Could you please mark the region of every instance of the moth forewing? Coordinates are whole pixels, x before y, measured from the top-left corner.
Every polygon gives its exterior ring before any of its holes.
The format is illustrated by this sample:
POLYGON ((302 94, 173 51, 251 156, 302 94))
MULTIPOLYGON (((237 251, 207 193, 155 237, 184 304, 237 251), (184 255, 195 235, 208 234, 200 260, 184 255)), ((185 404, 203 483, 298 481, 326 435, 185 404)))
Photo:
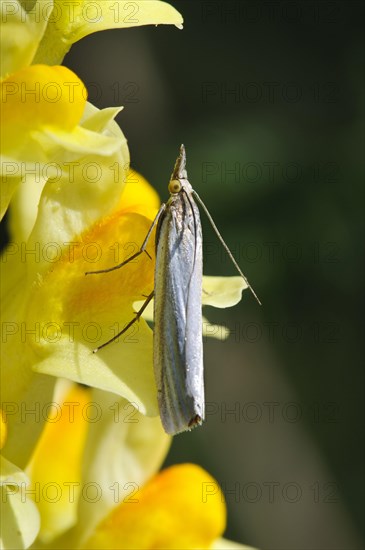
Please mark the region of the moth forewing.
POLYGON ((154 365, 160 413, 163 426, 167 433, 174 434, 187 430, 201 423, 204 418, 204 396, 201 295, 202 291, 202 235, 199 212, 191 194, 191 185, 182 177, 178 192, 172 194, 157 227, 156 242, 155 292, 154 309, 154 365))

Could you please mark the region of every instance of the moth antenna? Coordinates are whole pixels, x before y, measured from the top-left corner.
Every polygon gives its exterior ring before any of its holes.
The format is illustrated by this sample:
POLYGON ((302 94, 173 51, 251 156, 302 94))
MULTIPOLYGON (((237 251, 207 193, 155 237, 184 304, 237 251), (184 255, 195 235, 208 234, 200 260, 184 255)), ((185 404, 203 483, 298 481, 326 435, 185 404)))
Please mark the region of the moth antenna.
POLYGON ((254 290, 241 270, 233 255, 228 246, 225 242, 213 220, 213 219, 204 203, 195 190, 192 191, 192 192, 200 205, 203 209, 209 220, 216 234, 229 256, 232 262, 236 268, 241 277, 243 278, 251 292, 260 306, 262 304, 254 290))

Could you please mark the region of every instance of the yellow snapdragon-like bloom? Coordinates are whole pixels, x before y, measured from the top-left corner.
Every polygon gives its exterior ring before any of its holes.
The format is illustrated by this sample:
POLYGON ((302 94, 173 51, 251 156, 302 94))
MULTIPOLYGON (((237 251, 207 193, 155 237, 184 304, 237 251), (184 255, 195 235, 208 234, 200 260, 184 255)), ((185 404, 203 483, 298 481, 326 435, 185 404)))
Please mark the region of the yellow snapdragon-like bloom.
POLYGON ((190 464, 182 464, 171 467, 157 475, 141 489, 136 491, 123 503, 110 513, 96 528, 94 533, 83 547, 89 550, 96 550, 100 548, 113 550, 122 549, 130 550, 175 549, 209 549, 217 538, 221 536, 225 528, 226 514, 223 496, 216 481, 200 467, 190 464))
MULTIPOLYGON (((68 289, 77 268, 86 269, 80 262, 75 266, 67 254, 75 244, 80 246, 91 236, 93 224, 115 210, 121 196, 129 166, 129 153, 125 138, 113 119, 120 109, 98 110, 86 102, 87 94, 83 84, 74 73, 63 67, 33 64, 60 61, 73 43, 83 36, 104 28, 166 23, 181 26, 182 19, 176 10, 167 4, 157 1, 136 4, 141 17, 133 22, 108 17, 105 10, 120 9, 126 11, 127 2, 73 2, 37 0, 30 2, 4 0, 1 4, 1 65, 2 69, 1 94, 2 133, 1 146, 1 218, 11 201, 10 225, 11 241, 3 255, 1 284, 3 341, 2 354, 2 398, 6 404, 6 414, 10 429, 5 454, 18 465, 24 465, 42 429, 42 422, 22 422, 23 407, 42 408, 52 396, 55 380, 42 374, 46 358, 56 356, 44 343, 57 345, 58 320, 73 330, 73 314, 76 307, 84 320, 92 311, 92 306, 81 314, 82 304, 89 300, 86 293, 83 300, 80 293, 67 301, 62 297, 51 316, 48 308, 38 317, 38 311, 52 296, 43 294, 46 282, 50 291, 58 294, 60 288, 68 289), (91 17, 90 9, 98 5, 102 12, 102 21, 91 17), (62 268, 68 261, 70 277, 62 281, 62 268), (55 255, 59 255, 58 269, 52 278, 52 270, 56 261, 55 255), (70 7, 73 16, 67 16, 70 7)), ((79 363, 75 345, 70 356, 63 348, 61 365, 79 363)), ((110 388, 115 377, 112 373, 107 379, 106 386, 110 388)), ((73 335, 68 333, 69 345, 67 349, 72 350, 73 335)), ((90 383, 97 386, 102 374, 90 383)), ((69 372, 63 372, 64 377, 76 378, 69 372)), ((57 376, 57 368, 48 370, 57 376)), ((89 256, 84 262, 90 268, 89 256)))
MULTIPOLYGON (((40 526, 40 514, 33 500, 27 497, 27 493, 30 483, 28 477, 23 471, 0 455, 0 489, 1 509, 0 548, 9 548, 22 550, 29 547, 35 539, 38 533, 40 526)), ((7 436, 7 428, 5 416, 0 408, 0 451, 5 444, 7 436)))
POLYGON ((83 37, 98 31, 114 28, 127 28, 144 25, 151 25, 170 24, 182 29, 183 19, 177 10, 168 3, 157 0, 135 0, 131 2, 127 0, 2 0, 0 4, 1 28, 0 38, 1 52, 1 76, 3 77, 33 63, 45 63, 51 65, 60 64, 72 45, 83 37))
MULTIPOLYGON (((124 401, 104 400, 105 393, 61 382, 55 395, 53 409, 27 469, 31 482, 29 499, 36 499, 41 518, 41 525, 38 541, 50 548, 68 548, 84 550, 99 549, 173 550, 246 548, 221 539, 226 523, 226 511, 224 498, 217 482, 201 468, 192 464, 181 464, 156 473, 168 449, 171 438, 164 433, 159 422, 141 415, 124 401)), ((39 546, 36 540, 34 548, 39 546)))
MULTIPOLYGON (((87 93, 83 84, 73 72, 62 66, 50 67, 43 64, 25 68, 9 76, 0 83, 0 93, 2 124, 1 129, 1 216, 3 216, 13 195, 21 185, 25 188, 22 193, 23 199, 30 200, 29 209, 20 223, 25 224, 30 219, 34 223, 34 211, 46 182, 51 179, 56 180, 59 185, 66 184, 70 185, 80 178, 87 169, 87 157, 94 155, 98 157, 100 170, 112 161, 119 161, 126 166, 130 160, 125 138, 119 129, 114 135, 100 132, 121 109, 104 110, 90 116, 90 111, 95 110, 86 104, 87 93)), ((109 199, 105 206, 111 206, 115 196, 109 199)), ((31 226, 23 230, 29 234, 31 226)))
POLYGON ((110 393, 74 384, 59 379, 44 429, 26 470, 31 480, 30 497, 36 501, 41 517, 41 527, 38 539, 44 544, 53 544, 59 548, 79 548, 94 532, 96 527, 119 503, 127 500, 131 492, 140 487, 158 470, 168 450, 171 438, 164 433, 158 418, 146 418, 128 402, 110 393))
MULTIPOLYGON (((90 153, 90 148, 97 146, 101 155, 112 155, 116 141, 87 131, 87 127, 78 125, 85 107, 87 94, 82 82, 70 71, 63 67, 47 67, 43 64, 54 65, 62 62, 64 56, 73 44, 88 34, 110 28, 121 28, 152 24, 171 24, 182 28, 182 17, 172 6, 159 0, 128 2, 121 0, 36 0, 29 2, 18 0, 3 0, 0 4, 0 62, 1 72, 0 106, 2 123, 0 160, 1 164, 0 180, 1 190, 0 219, 3 217, 12 197, 21 183, 33 184, 33 191, 38 197, 45 181, 55 173, 62 171, 84 153, 90 153)), ((119 110, 106 110, 110 120, 119 110)))

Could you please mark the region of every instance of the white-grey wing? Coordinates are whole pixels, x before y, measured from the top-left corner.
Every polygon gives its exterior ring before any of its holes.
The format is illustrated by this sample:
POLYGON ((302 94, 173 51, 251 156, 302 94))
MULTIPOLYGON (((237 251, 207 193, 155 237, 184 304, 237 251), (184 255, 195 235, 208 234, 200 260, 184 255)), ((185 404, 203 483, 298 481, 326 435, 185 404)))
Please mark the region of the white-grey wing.
POLYGON ((171 200, 158 228, 156 257, 154 311, 154 366, 161 420, 167 433, 174 434, 187 430, 201 423, 204 418, 204 395, 201 298, 202 288, 202 237, 199 211, 190 195, 182 192, 171 200))

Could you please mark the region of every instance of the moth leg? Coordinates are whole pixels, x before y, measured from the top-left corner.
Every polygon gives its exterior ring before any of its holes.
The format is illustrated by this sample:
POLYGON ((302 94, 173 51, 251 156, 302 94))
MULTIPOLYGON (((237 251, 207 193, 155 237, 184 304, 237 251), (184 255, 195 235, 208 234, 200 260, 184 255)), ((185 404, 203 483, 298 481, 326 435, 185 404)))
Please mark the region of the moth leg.
POLYGON ((151 293, 146 299, 144 303, 140 309, 136 312, 135 313, 135 317, 117 334, 106 342, 99 346, 93 350, 93 353, 97 353, 98 351, 111 343, 116 340, 122 335, 137 321, 138 321, 144 311, 149 303, 152 299, 154 295, 154 291, 151 292, 151 293))
POLYGON ((145 250, 148 242, 153 230, 166 207, 167 206, 163 203, 160 208, 154 219, 142 244, 140 250, 121 263, 106 269, 86 272, 85 275, 106 273, 111 272, 120 268, 127 264, 134 259, 144 252, 150 257, 147 251, 145 250))

